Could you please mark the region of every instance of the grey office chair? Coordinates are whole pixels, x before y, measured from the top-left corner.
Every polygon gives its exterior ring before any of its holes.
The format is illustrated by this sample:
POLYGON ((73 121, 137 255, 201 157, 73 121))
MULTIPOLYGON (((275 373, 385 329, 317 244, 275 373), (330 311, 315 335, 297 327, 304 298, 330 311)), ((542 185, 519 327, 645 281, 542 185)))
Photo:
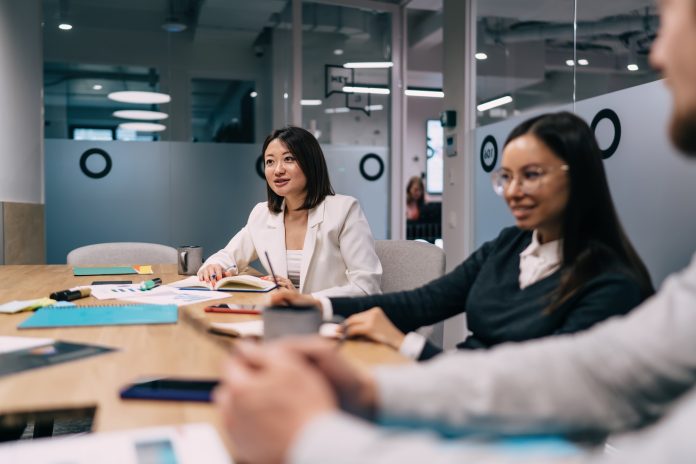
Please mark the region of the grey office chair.
POLYGON ((382 283, 381 287, 384 293, 413 289, 423 285, 443 275, 445 271, 445 255, 442 249, 429 243, 407 240, 376 240, 376 252, 383 267, 382 283))
MULTIPOLYGON (((383 268, 381 288, 384 293, 408 290, 419 287, 443 275, 445 271, 445 255, 443 250, 436 246, 426 242, 407 240, 376 240, 375 249, 383 268)), ((444 322, 429 326, 422 327, 417 331, 442 347, 444 335, 444 322)))
POLYGON ((73 265, 94 264, 177 264, 177 252, 175 248, 159 244, 152 243, 130 242, 113 242, 89 245, 77 248, 68 253, 67 258, 67 264, 73 265))

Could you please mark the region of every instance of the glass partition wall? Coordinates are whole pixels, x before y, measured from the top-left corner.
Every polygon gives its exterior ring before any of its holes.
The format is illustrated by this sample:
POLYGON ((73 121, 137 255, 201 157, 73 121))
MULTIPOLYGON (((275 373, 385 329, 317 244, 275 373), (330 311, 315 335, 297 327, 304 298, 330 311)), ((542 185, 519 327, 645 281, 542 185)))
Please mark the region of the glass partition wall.
POLYGON ((655 3, 651 0, 635 0, 620 2, 610 2, 599 0, 556 1, 552 0, 531 0, 523 2, 476 0, 476 82, 477 126, 498 122, 510 117, 581 100, 649 82, 658 79, 659 75, 650 69, 647 58, 650 46, 656 34, 658 21, 655 3))
POLYGON ((388 147, 390 103, 390 76, 393 65, 391 53, 391 19, 389 13, 319 3, 312 1, 303 1, 303 20, 305 24, 302 37, 303 75, 302 117, 305 124, 313 130, 321 142, 339 144, 373 145, 383 147, 388 147))
MULTIPOLYGON (((473 59, 476 64, 475 88, 477 105, 473 171, 475 175, 473 235, 477 246, 490 239, 503 227, 513 223, 504 202, 491 191, 490 172, 500 166, 504 142, 509 131, 524 119, 543 112, 564 110, 576 112, 590 124, 607 159, 605 168, 609 171, 626 160, 612 154, 626 149, 635 134, 653 133, 653 139, 664 138, 659 125, 640 127, 626 123, 629 113, 642 111, 640 100, 631 103, 638 107, 632 110, 628 105, 616 105, 612 98, 621 98, 621 91, 642 86, 637 92, 649 99, 654 90, 643 86, 661 77, 648 66, 648 55, 658 27, 657 11, 653 2, 646 0, 633 0, 625 2, 605 2, 601 0, 576 0, 572 2, 533 0, 520 4, 508 2, 476 0, 477 14, 476 18, 477 40, 473 59)), ((619 175, 614 181, 615 185, 631 181, 619 175)), ((618 172, 629 173, 629 168, 624 166, 618 172)))
POLYGON ((254 142, 271 129, 271 97, 260 90, 272 87, 267 84, 273 74, 270 45, 267 41, 266 25, 272 16, 282 11, 286 1, 267 1, 251 8, 239 2, 217 3, 185 1, 99 2, 66 2, 58 0, 44 0, 44 80, 46 139, 75 139, 75 128, 80 138, 103 135, 110 131, 112 140, 205 142, 254 142), (146 94, 117 95, 124 92, 153 92, 158 94, 151 101, 146 94))
POLYGON ((342 6, 340 1, 262 0, 252 3, 242 0, 220 2, 140 0, 119 2, 43 0, 46 225, 48 263, 61 263, 71 249, 90 243, 113 241, 146 241, 170 245, 201 244, 207 256, 225 245, 231 236, 244 225, 253 205, 264 200, 266 193, 260 153, 261 143, 273 129, 295 123, 313 132, 325 148, 336 192, 354 196, 361 201, 377 239, 389 237, 391 87, 392 69, 351 69, 344 66, 348 58, 356 62, 392 60, 391 16, 396 7, 391 3, 360 2, 377 6, 370 11, 342 6), (341 84, 328 98, 325 90, 326 64, 352 74, 343 84, 378 87, 381 92, 369 95, 341 84), (65 212, 79 207, 93 212, 88 219, 64 222, 65 212), (149 208, 136 208, 137 198, 145 194, 149 199, 149 208), (322 100, 320 105, 300 107, 300 100, 322 100), (304 74, 306 78, 298 85, 293 79, 304 74), (206 208, 196 202, 204 194, 206 208))
MULTIPOLYGON (((694 193, 685 194, 682 181, 683 161, 673 151, 665 131, 671 103, 658 75, 647 66, 647 56, 659 25, 653 0, 608 1, 604 0, 529 0, 522 2, 499 0, 444 0, 445 37, 458 37, 460 46, 448 40, 445 52, 445 104, 459 113, 461 125, 449 130, 465 155, 445 156, 445 177, 443 201, 443 227, 448 268, 453 267, 485 242, 494 239, 502 228, 515 223, 506 205, 491 189, 490 173, 501 165, 504 143, 512 128, 527 118, 548 111, 573 111, 590 123, 605 154, 605 167, 618 213, 628 234, 650 270, 656 286, 667 272, 680 268, 686 258, 676 245, 688 243, 686 233, 696 234, 696 220, 685 224, 674 215, 694 193), (655 224, 672 224, 670 245, 665 245, 655 224), (636 180, 650 178, 654 185, 671 186, 658 192, 636 186, 636 180), (463 59, 465 63, 462 70, 448 64, 463 59)), ((448 323, 445 331, 445 346, 452 346, 466 335, 466 321, 462 318, 448 323)))
POLYGON ((391 13, 311 1, 302 1, 303 30, 302 37, 302 125, 312 132, 322 145, 330 166, 332 179, 337 192, 349 193, 357 197, 368 217, 375 237, 381 239, 388 238, 389 180, 391 151, 390 130, 392 99, 391 77, 394 64, 392 54, 391 13))
POLYGON ((650 48, 657 34, 659 23, 656 7, 652 1, 605 2, 600 0, 578 0, 574 2, 557 2, 538 0, 519 5, 506 2, 477 1, 476 96, 477 111, 473 167, 475 198, 472 226, 476 246, 491 239, 501 228, 514 223, 505 204, 491 189, 490 172, 499 167, 502 159, 504 141, 512 128, 526 118, 546 111, 572 111, 584 119, 592 129, 600 147, 617 211, 628 234, 646 263, 657 285, 668 274, 686 265, 682 250, 689 247, 687 233, 696 233, 696 221, 685 221, 679 212, 685 198, 693 197, 694 192, 686 192, 681 185, 693 185, 686 180, 681 181, 685 167, 668 138, 666 129, 672 104, 670 96, 658 73, 650 68, 648 61, 650 48), (636 187, 636 180, 650 178, 652 185, 670 186, 659 190, 636 187), (671 224, 669 245, 655 239, 665 234, 665 224, 671 224))

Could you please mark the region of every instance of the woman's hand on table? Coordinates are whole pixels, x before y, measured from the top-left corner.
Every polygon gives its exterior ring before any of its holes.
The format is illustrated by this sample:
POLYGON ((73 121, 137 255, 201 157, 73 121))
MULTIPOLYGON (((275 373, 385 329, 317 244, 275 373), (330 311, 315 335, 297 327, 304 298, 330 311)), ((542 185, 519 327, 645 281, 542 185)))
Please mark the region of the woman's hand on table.
POLYGON ((391 321, 386 315, 382 309, 378 307, 374 307, 366 311, 354 314, 349 317, 343 322, 342 326, 348 337, 359 336, 363 336, 377 342, 385 344, 397 350, 400 348, 405 336, 391 321))
MULTIPOLYGON (((289 279, 284 277, 276 276, 276 279, 278 287, 285 290, 295 294, 300 294, 296 288, 293 283, 289 279)), ((269 275, 261 277, 262 280, 270 281, 273 282, 274 280, 272 276, 269 275)))
POLYGON ((271 306, 300 306, 304 307, 309 306, 314 306, 321 310, 321 304, 319 300, 310 295, 302 294, 298 292, 285 289, 279 291, 271 294, 270 296, 271 306))

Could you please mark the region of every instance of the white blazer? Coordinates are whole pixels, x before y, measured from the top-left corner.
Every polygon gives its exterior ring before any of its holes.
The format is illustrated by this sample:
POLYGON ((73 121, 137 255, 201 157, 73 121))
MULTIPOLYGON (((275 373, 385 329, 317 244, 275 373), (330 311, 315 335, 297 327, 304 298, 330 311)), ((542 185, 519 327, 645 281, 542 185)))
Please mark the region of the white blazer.
MULTIPOLYGON (((342 195, 329 195, 318 205, 309 211, 306 236, 304 240, 299 292, 319 296, 360 296, 380 293, 382 267, 375 251, 375 243, 368 223, 357 200, 353 197, 342 195)), ((270 275, 270 268, 263 253, 267 251, 276 275, 287 277, 287 252, 285 244, 284 209, 279 213, 272 213, 264 201, 256 205, 250 214, 247 224, 230 241, 227 246, 207 259, 203 265, 220 264, 224 269, 236 265, 238 273, 249 269, 249 264, 258 258, 270 275)))

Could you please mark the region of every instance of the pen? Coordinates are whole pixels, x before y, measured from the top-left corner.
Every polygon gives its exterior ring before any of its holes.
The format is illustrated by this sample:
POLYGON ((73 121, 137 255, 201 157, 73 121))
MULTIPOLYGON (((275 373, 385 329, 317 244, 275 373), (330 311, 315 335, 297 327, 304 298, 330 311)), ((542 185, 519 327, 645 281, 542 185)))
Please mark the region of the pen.
POLYGON ((270 260, 267 251, 264 251, 271 273, 272 277, 277 288, 278 286, 278 282, 275 274, 270 260))
POLYGON ((161 285, 162 281, 160 278, 153 278, 153 279, 146 281, 142 282, 140 286, 140 290, 145 291, 150 290, 160 285, 161 285))
MULTIPOLYGON (((222 273, 221 277, 224 277, 226 273, 232 270, 237 268, 236 264, 232 264, 223 270, 222 273)), ((218 274, 214 273, 210 275, 211 280, 214 279, 216 280, 217 275, 218 274)))
POLYGON ((50 298, 57 301, 70 301, 90 296, 91 292, 91 288, 79 288, 81 289, 71 290, 69 289, 56 292, 50 294, 50 298))
POLYGON ((218 305, 214 305, 203 308, 205 312, 222 313, 237 314, 260 315, 261 313, 260 307, 253 305, 246 306, 244 305, 232 305, 232 307, 226 304, 222 304, 218 305))

